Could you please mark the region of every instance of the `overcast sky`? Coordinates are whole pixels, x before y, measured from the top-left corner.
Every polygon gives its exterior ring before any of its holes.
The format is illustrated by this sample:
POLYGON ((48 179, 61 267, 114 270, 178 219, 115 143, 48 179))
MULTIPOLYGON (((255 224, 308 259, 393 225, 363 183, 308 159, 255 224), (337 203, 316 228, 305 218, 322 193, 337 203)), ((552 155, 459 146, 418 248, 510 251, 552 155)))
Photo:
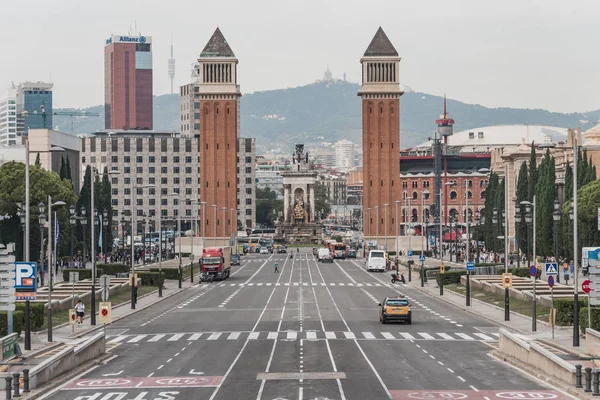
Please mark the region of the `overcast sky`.
POLYGON ((561 112, 583 112, 600 108, 600 54, 598 41, 600 36, 600 1, 592 0, 232 0, 225 1, 189 0, 104 0, 86 1, 64 0, 20 0, 0 3, 0 35, 1 41, 0 88, 8 87, 11 82, 49 80, 54 83, 55 107, 79 107, 104 104, 103 51, 105 40, 112 34, 128 34, 137 21, 138 31, 153 39, 154 95, 170 92, 167 64, 171 34, 174 40, 176 65, 176 86, 190 81, 190 68, 216 27, 220 27, 239 60, 239 81, 243 93, 304 85, 322 77, 327 66, 338 79, 346 72, 348 80, 359 82, 360 68, 359 60, 380 24, 401 55, 401 83, 417 91, 440 95, 446 92, 450 98, 491 107, 541 108, 561 112))

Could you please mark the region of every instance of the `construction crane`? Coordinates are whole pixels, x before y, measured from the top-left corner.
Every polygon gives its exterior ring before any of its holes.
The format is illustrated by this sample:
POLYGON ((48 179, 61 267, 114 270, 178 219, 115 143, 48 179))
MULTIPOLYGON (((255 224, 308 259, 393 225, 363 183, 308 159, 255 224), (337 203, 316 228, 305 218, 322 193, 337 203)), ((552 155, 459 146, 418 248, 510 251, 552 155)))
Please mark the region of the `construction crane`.
POLYGON ((42 117, 42 125, 45 130, 47 127, 47 115, 67 116, 71 116, 71 133, 74 129, 73 124, 74 120, 73 117, 98 117, 101 115, 99 113, 83 111, 58 111, 46 112, 45 106, 43 103, 40 107, 40 112, 34 111, 31 113, 25 110, 20 114, 18 114, 18 117, 22 117, 24 119, 32 115, 38 115, 42 117))

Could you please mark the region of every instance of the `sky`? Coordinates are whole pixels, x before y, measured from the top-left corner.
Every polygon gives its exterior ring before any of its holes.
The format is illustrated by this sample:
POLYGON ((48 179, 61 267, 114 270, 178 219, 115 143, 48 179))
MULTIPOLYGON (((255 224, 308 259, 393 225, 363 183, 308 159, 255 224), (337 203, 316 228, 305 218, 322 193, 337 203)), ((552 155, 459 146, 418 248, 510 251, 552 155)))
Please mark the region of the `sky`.
POLYGON ((273 0, 200 1, 196 0, 105 0, 85 1, 63 0, 21 0, 0 3, 0 35, 3 60, 0 64, 0 95, 14 81, 50 81, 54 83, 54 107, 85 107, 104 103, 104 73, 103 48, 108 37, 137 31, 153 39, 154 95, 170 93, 167 64, 172 36, 176 63, 175 87, 190 82, 191 66, 218 25, 239 60, 239 82, 243 93, 305 85, 321 78, 326 68, 330 68, 335 78, 341 78, 345 72, 348 80, 358 82, 360 78, 360 59, 378 27, 382 26, 402 58, 400 82, 416 91, 439 95, 446 93, 449 98, 490 107, 536 108, 560 112, 584 112, 600 109, 600 53, 598 49, 600 2, 596 0, 273 0))

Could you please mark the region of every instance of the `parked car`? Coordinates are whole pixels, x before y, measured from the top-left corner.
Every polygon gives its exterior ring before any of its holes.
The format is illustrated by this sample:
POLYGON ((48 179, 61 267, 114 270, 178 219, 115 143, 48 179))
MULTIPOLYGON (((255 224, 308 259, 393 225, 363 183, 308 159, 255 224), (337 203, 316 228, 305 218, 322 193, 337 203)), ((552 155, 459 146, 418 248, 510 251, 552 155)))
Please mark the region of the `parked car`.
POLYGON ((347 254, 347 258, 356 258, 357 256, 357 251, 354 249, 350 249, 347 254))
POLYGON ((230 261, 230 265, 240 265, 240 262, 241 258, 239 254, 232 254, 231 257, 230 261))
POLYGON ((284 246, 279 246, 277 249, 277 253, 287 253, 287 248, 284 246))
POLYGON ((266 247, 261 247, 259 253, 262 254, 269 254, 269 249, 266 247))

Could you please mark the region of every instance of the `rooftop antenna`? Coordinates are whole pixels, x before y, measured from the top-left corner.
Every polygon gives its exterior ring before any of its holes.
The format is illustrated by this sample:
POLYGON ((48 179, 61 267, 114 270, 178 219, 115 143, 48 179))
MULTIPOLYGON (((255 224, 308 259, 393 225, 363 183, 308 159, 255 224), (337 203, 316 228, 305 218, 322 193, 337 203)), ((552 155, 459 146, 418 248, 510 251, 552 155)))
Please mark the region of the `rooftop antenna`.
POLYGON ((171 42, 170 57, 168 60, 168 75, 170 79, 171 87, 171 94, 175 93, 174 92, 173 85, 174 87, 175 67, 175 62, 173 48, 173 42, 172 33, 171 36, 171 42))

